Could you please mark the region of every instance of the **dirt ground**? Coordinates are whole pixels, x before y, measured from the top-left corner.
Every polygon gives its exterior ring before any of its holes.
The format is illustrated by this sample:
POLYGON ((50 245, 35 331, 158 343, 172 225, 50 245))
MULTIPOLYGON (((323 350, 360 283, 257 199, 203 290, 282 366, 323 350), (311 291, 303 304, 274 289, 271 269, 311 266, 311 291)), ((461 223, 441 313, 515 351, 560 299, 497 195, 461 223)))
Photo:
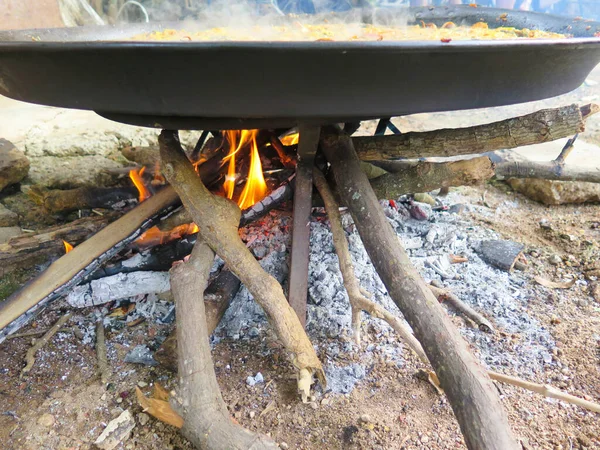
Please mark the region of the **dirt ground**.
MULTIPOLYGON (((259 342, 222 341, 214 348, 213 356, 223 395, 233 417, 247 428, 269 434, 284 448, 319 449, 465 449, 459 428, 445 397, 437 394, 430 385, 415 374, 424 367, 408 350, 404 354, 407 363, 400 367, 387 361, 384 355, 371 368, 364 380, 348 395, 324 393, 308 404, 299 403, 291 368, 284 353, 273 336, 269 334, 259 342), (250 387, 245 380, 259 372, 264 376, 264 382, 250 387), (269 352, 256 351, 268 347, 269 352)), ((167 325, 144 322, 137 326, 111 330, 107 336, 112 374, 107 387, 101 385, 96 374, 96 357, 93 343, 82 341, 74 329, 61 332, 38 353, 37 360, 29 376, 19 377, 26 351, 31 346, 31 338, 10 339, 0 345, 0 441, 4 449, 88 449, 109 421, 128 408, 137 420, 132 436, 116 448, 148 450, 192 448, 175 429, 143 414, 134 394, 136 385, 148 394, 156 381, 171 390, 176 387, 177 377, 163 368, 128 364, 122 361, 133 345, 151 344, 167 325)), ((505 238, 526 244, 527 274, 532 280, 537 274, 553 281, 570 274, 582 282, 567 290, 552 290, 538 286, 529 300, 528 314, 545 325, 557 343, 550 368, 530 381, 551 384, 570 393, 596 402, 600 401, 600 283, 600 211, 597 205, 545 207, 513 192, 503 183, 496 182, 473 188, 460 188, 466 202, 487 207, 488 213, 469 212, 463 214, 474 223, 495 230, 505 238), (544 218, 550 226, 541 227, 544 218)), ((553 449, 600 448, 600 428, 597 414, 509 386, 497 384, 514 430, 521 440, 524 449, 553 449)), ((432 122, 446 126, 465 125, 477 112, 463 114, 422 115, 398 120, 403 129, 425 127, 432 122)), ((57 306, 22 331, 49 328, 66 310, 57 306)), ((345 356, 350 364, 370 343, 384 339, 395 343, 394 335, 382 336, 367 332, 358 352, 350 351, 345 356)), ((593 122, 584 138, 591 142, 600 141, 598 122, 593 122)), ((583 91, 566 98, 582 102, 599 92, 583 91)), ((500 331, 491 338, 509 342, 520 338, 500 331)), ((452 320, 460 327, 466 326, 464 320, 453 316, 452 320)), ((514 107, 514 115, 535 106, 514 107)), ((342 335, 338 340, 349 341, 348 335, 342 335)))

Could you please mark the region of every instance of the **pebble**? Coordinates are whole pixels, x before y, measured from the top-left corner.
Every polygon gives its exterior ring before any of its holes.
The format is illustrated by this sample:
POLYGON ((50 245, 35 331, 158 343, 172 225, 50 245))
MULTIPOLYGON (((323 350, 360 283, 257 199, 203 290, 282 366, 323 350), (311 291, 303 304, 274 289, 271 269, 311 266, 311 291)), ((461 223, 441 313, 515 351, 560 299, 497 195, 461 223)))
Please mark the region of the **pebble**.
POLYGON ((39 417, 37 421, 38 425, 40 425, 48 428, 53 426, 55 422, 55 420, 54 416, 48 413, 46 413, 39 417))
POLYGON ((423 435, 420 440, 421 442, 421 443, 425 444, 429 442, 429 437, 425 435, 423 435))
POLYGON ((143 388, 149 385, 147 383, 143 381, 140 381, 137 383, 138 387, 143 388))
POLYGON ((559 255, 555 254, 554 254, 549 257, 548 258, 548 262, 552 265, 558 265, 562 263, 562 259, 559 255))
POLYGON ((371 422, 371 419, 369 415, 365 414, 364 414, 360 416, 360 421, 364 423, 368 423, 371 422))
POLYGON ((139 422, 141 426, 145 426, 148 422, 150 418, 148 414, 144 413, 139 413, 137 416, 138 422, 139 422))
POLYGON ((249 414, 249 417, 252 419, 254 419, 255 415, 256 415, 255 411, 251 411, 249 414))
POLYGON ((122 404, 123 400, 121 397, 118 397, 116 401, 116 402, 120 404, 121 402, 122 404))
POLYGON ((284 450, 289 449, 289 445, 285 442, 281 442, 279 445, 280 448, 284 450))
POLYGON ((254 338, 259 336, 259 331, 257 327, 253 327, 249 329, 248 335, 249 337, 254 338))

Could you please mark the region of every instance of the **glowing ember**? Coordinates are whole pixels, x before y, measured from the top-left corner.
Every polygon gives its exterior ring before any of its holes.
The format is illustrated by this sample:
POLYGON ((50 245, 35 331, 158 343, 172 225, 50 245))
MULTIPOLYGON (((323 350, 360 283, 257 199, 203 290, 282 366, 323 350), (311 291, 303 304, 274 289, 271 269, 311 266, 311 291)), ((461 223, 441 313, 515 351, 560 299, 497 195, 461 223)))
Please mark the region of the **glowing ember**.
POLYGON ((162 231, 156 226, 152 227, 140 236, 134 243, 139 247, 143 247, 145 248, 168 243, 174 240, 180 239, 188 235, 196 233, 199 229, 195 223, 190 223, 177 226, 169 231, 162 231))
POLYGON ((253 137, 251 148, 251 155, 249 172, 246 184, 238 202, 238 204, 241 209, 245 209, 260 201, 265 197, 267 190, 267 186, 263 175, 261 162, 256 141, 253 137))
POLYGON ((73 250, 74 246, 69 243, 63 240, 62 242, 63 242, 65 250, 65 254, 68 253, 73 250))
POLYGON ((139 193, 139 201, 142 202, 151 196, 150 191, 146 187, 143 180, 142 176, 145 171, 145 167, 143 167, 140 170, 134 169, 129 172, 129 176, 137 189, 139 193))
POLYGON ((162 185, 166 184, 166 180, 162 174, 161 174, 159 161, 156 161, 154 169, 154 177, 152 181, 152 186, 162 185))
POLYGON ((281 137, 280 140, 283 145, 289 146, 298 144, 299 140, 299 133, 294 133, 281 137))

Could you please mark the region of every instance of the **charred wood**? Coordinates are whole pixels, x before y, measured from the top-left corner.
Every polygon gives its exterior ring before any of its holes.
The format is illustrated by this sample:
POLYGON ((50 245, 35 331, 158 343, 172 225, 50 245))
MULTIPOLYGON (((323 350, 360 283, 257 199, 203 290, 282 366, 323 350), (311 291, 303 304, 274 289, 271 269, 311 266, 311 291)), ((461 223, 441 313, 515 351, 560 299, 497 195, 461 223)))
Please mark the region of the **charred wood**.
POLYGON ((98 232, 108 225, 115 215, 94 216, 80 219, 68 224, 52 227, 36 233, 27 234, 13 238, 6 243, 0 245, 0 276, 4 276, 20 268, 29 268, 45 262, 65 253, 64 240, 71 244, 76 245, 98 232))
POLYGON ((405 158, 410 159, 438 156, 452 156, 483 153, 491 151, 547 142, 571 136, 584 130, 587 118, 599 111, 600 107, 594 103, 580 107, 575 104, 563 107, 543 110, 523 116, 483 125, 454 129, 444 129, 427 132, 411 132, 399 135, 364 137, 354 137, 353 142, 360 160, 384 160, 405 158))
POLYGON ((384 214, 378 200, 360 166, 360 162, 354 150, 352 139, 336 129, 328 128, 321 140, 322 148, 331 165, 339 191, 350 211, 368 253, 391 297, 398 306, 414 331, 435 371, 457 418, 468 447, 472 449, 491 449, 506 450, 519 448, 510 428, 506 414, 496 390, 488 376, 469 350, 467 345, 447 317, 443 309, 412 265, 397 236, 384 214))
POLYGON ((29 195, 35 197, 34 200, 45 208, 49 213, 65 213, 82 209, 90 209, 94 208, 111 209, 116 207, 123 208, 128 202, 135 201, 138 197, 138 190, 133 186, 127 187, 100 188, 91 186, 68 190, 52 190, 43 192, 30 190, 29 195))

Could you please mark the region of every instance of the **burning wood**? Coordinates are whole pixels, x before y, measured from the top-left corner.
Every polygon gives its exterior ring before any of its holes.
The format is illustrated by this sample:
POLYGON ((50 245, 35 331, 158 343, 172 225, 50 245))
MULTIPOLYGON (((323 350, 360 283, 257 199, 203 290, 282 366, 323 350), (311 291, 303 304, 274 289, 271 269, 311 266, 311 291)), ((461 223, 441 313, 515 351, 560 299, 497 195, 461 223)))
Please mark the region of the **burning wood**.
POLYGON ((117 205, 122 207, 135 200, 138 196, 138 189, 133 187, 115 187, 109 188, 85 187, 69 190, 59 190, 41 191, 37 189, 31 189, 28 194, 32 198, 46 209, 49 213, 65 213, 82 209, 91 209, 95 208, 112 209, 117 205))

